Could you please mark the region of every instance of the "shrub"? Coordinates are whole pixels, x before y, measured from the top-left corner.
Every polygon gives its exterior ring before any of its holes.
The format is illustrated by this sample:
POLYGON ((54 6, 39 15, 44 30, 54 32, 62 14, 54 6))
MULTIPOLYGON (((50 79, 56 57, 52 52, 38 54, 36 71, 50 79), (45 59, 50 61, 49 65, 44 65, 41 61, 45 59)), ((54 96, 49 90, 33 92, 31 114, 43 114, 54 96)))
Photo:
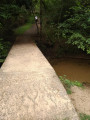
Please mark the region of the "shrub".
POLYGON ((66 39, 67 39, 67 43, 70 44, 74 45, 83 50, 83 51, 87 51, 88 54, 90 54, 90 32, 89 34, 90 30, 89 32, 90 26, 90 12, 89 8, 87 8, 75 6, 75 7, 70 8, 70 10, 66 16, 65 15, 66 19, 62 24, 61 22, 58 26, 59 32, 60 35, 66 39))
POLYGON ((11 45, 9 41, 4 41, 1 37, 0 40, 0 62, 4 62, 3 61, 7 55, 11 45))
POLYGON ((20 7, 16 6, 18 5, 6 4, 0 4, 0 62, 4 62, 3 61, 7 55, 12 42, 13 41, 8 40, 8 39, 13 33, 13 29, 17 26, 22 25, 20 24, 24 24, 28 17, 27 18, 28 14, 28 13, 24 6, 20 7))

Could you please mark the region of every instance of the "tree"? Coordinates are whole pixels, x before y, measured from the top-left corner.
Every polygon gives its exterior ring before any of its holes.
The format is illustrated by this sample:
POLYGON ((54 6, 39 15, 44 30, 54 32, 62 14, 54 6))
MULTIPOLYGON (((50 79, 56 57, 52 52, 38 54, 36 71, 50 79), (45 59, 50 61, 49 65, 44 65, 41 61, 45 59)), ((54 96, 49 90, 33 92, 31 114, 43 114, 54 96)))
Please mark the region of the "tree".
MULTIPOLYGON (((44 6, 46 7, 43 7, 43 19, 44 17, 43 25, 44 23, 43 28, 44 34, 45 34, 47 39, 50 41, 50 38, 52 43, 58 40, 59 42, 62 36, 65 39, 64 44, 68 43, 67 45, 69 44, 77 47, 78 48, 84 50, 82 51, 87 51, 88 54, 90 54, 90 35, 89 31, 90 27, 90 17, 89 19, 90 13, 90 2, 89 0, 83 1, 85 0, 68 0, 68 3, 67 0, 49 0, 44 0, 44 6), (51 37, 52 34, 52 39, 51 37)), ((61 44, 60 41, 59 43, 61 44)))

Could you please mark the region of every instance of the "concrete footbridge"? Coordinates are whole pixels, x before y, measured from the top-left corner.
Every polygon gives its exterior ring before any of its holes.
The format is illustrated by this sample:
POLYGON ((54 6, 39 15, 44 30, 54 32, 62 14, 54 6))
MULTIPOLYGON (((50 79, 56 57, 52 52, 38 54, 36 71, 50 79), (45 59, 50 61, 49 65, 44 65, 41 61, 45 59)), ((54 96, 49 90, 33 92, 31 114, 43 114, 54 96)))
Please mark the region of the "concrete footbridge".
POLYGON ((10 51, 5 61, 0 70, 0 120, 79 120, 78 116, 72 104, 70 99, 67 94, 66 91, 63 86, 59 79, 54 70, 50 64, 36 45, 31 36, 32 32, 32 27, 31 29, 27 31, 24 35, 18 37, 15 42, 10 51))

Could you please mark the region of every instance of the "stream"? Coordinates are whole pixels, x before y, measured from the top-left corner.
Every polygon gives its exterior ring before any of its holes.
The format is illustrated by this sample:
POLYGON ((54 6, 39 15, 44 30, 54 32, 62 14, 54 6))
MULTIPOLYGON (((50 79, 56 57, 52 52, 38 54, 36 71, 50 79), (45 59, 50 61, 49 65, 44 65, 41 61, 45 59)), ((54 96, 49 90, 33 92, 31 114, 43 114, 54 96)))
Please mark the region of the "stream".
POLYGON ((66 79, 67 78, 73 81, 78 81, 88 83, 90 83, 90 60, 78 59, 65 58, 62 58, 58 59, 54 59, 50 60, 51 65, 52 65, 56 72, 58 76, 61 76, 66 75, 66 79))

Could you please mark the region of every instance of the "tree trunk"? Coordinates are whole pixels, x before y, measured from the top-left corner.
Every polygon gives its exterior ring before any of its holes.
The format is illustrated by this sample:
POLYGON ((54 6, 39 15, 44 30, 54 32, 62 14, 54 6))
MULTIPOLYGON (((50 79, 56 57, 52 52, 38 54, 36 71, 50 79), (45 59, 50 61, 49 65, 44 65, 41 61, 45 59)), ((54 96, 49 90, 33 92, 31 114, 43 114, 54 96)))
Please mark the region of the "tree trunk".
POLYGON ((40 0, 40 40, 42 40, 42 0, 40 0))

